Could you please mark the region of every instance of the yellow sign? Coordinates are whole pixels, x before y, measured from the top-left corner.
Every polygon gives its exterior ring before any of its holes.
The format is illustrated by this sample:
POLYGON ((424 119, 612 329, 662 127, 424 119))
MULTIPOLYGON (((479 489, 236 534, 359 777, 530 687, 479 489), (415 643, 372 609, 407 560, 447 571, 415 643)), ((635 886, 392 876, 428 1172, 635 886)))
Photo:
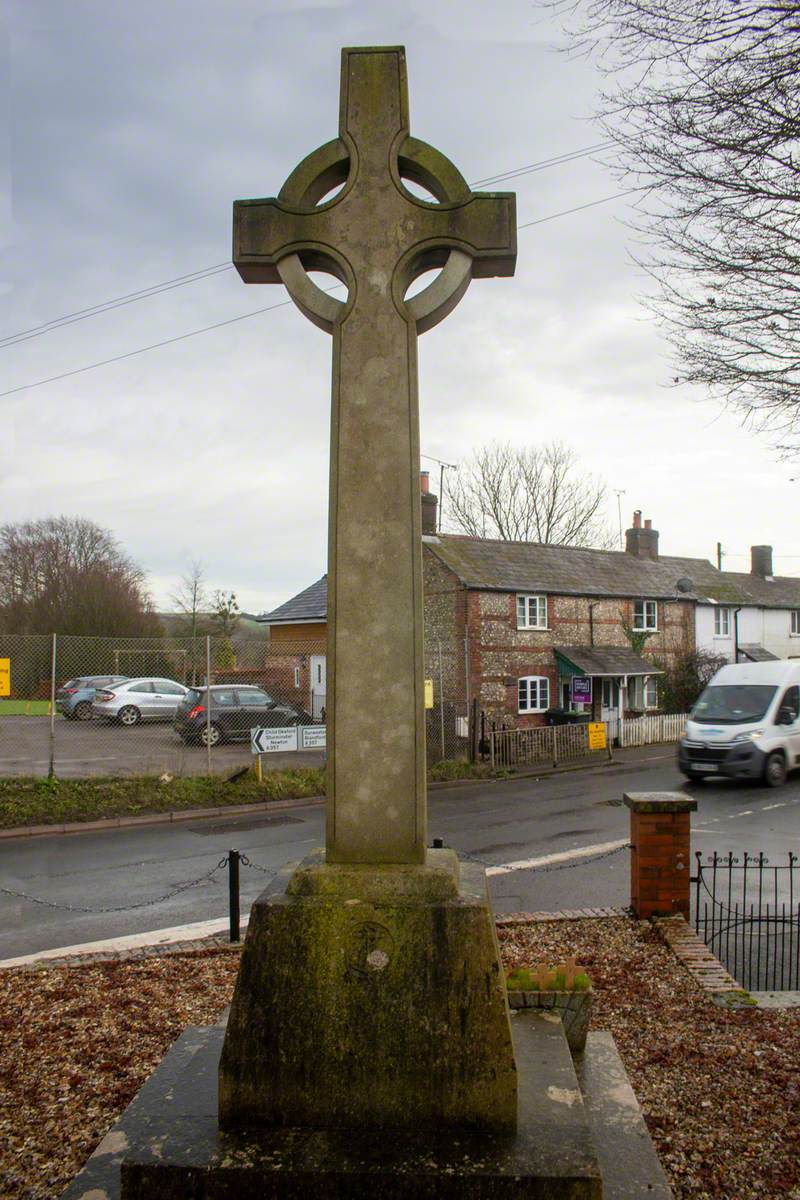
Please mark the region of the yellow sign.
POLYGON ((606 727, 604 723, 590 723, 588 726, 588 742, 590 750, 601 750, 607 748, 606 735, 606 727))
POLYGON ((424 703, 425 709, 431 709, 434 707, 433 684, 433 679, 424 679, 424 703))
POLYGON ((10 696, 10 658, 0 658, 0 696, 10 696))

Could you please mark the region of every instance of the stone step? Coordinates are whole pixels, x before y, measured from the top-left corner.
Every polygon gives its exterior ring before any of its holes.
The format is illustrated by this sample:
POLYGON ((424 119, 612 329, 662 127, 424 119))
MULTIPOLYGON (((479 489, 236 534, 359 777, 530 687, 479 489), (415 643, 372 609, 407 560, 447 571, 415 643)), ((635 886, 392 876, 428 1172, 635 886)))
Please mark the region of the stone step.
POLYGON ((638 1103, 611 1034, 605 1031, 596 1031, 588 1033, 585 1052, 576 1059, 577 1074, 603 1179, 603 1200, 672 1200, 673 1194, 657 1156, 638 1103))

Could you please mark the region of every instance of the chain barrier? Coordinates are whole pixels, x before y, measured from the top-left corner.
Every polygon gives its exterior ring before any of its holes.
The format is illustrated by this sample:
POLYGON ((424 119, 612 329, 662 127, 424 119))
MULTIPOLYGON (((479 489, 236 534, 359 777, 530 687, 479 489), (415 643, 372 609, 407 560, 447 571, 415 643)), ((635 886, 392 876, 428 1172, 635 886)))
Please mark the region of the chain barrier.
MULTIPOLYGON (((0 894, 57 910, 98 915, 132 911, 158 905, 210 880, 220 871, 231 865, 231 855, 225 855, 208 871, 199 877, 179 883, 171 890, 157 897, 132 904, 101 907, 95 908, 52 901, 0 885, 0 894)), ((535 873, 545 873, 592 864, 614 856, 629 848, 629 843, 597 855, 570 862, 554 863, 546 866, 525 868, 535 873)), ((269 868, 255 862, 244 854, 236 852, 238 864, 273 878, 280 868, 269 868)), ((459 857, 486 867, 502 866, 465 851, 458 850, 459 857)))
POLYGON ((169 892, 153 899, 132 904, 97 908, 58 903, 1 886, 0 893, 10 896, 23 899, 35 904, 55 909, 90 914, 107 914, 134 910, 157 905, 209 880, 220 870, 224 869, 228 864, 228 856, 224 856, 210 871, 199 877, 179 884, 169 892))

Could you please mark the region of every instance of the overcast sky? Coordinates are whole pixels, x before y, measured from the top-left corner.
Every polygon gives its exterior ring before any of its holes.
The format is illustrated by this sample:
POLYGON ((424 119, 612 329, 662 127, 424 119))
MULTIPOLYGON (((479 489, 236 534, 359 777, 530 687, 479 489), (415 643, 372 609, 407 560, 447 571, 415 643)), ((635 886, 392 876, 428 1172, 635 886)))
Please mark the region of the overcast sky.
MULTIPOLYGON (((591 65, 556 53, 560 31, 526 0, 367 0, 361 3, 279 0, 18 1, 7 6, 3 111, 11 113, 3 206, 2 336, 12 335, 115 298, 230 261, 232 199, 274 195, 298 160, 337 133, 340 51, 343 45, 403 44, 407 47, 412 133, 447 153, 471 182, 590 146, 602 138, 592 120, 599 78, 591 65)), ((235 590, 248 611, 269 610, 325 571, 331 341, 290 304, 138 355, 139 349, 285 301, 282 287, 246 285, 229 269, 1 349, 3 392, 125 354, 132 357, 0 398, 0 520, 7 522, 63 513, 86 516, 109 528, 147 572, 159 607, 194 559, 203 562, 209 586, 235 590)), ((768 442, 699 394, 670 389, 667 348, 639 302, 646 283, 631 260, 626 198, 521 229, 516 278, 475 281, 453 315, 419 340, 422 450, 453 463, 493 438, 523 445, 559 438, 572 446, 584 469, 622 490, 623 525, 639 507, 660 531, 662 552, 712 558, 721 540, 731 569, 747 570, 751 543, 773 543, 776 572, 800 575, 794 470, 777 462, 768 442)), ((525 175, 513 182, 521 225, 608 197, 621 190, 599 154, 525 175)), ((608 523, 617 528, 617 501, 612 490, 608 523)))

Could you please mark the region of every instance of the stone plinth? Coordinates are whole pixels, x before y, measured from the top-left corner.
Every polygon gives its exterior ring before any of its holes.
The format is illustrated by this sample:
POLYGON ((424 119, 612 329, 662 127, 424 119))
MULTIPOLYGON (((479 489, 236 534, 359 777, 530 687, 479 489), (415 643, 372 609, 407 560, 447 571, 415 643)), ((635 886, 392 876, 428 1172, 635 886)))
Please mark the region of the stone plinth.
POLYGON ((451 850, 431 850, 424 866, 328 865, 320 852, 284 872, 253 906, 220 1064, 220 1120, 222 1127, 299 1126, 321 1129, 457 1129, 507 1133, 515 1128, 517 1088, 506 993, 483 867, 458 861, 451 850))
POLYGON ((520 1078, 519 1128, 514 1135, 438 1132, 421 1123, 416 1130, 382 1136, 374 1130, 267 1129, 226 1131, 219 1128, 217 1117, 217 1070, 222 1030, 186 1030, 63 1199, 158 1200, 343 1200, 523 1200, 601 1200, 601 1172, 569 1051, 559 1022, 521 1011, 511 1019, 520 1078))
POLYGON ((631 906, 635 914, 641 919, 679 914, 688 919, 690 902, 690 813, 697 808, 697 801, 680 793, 658 792, 624 794, 624 803, 630 809, 631 871, 631 906))

